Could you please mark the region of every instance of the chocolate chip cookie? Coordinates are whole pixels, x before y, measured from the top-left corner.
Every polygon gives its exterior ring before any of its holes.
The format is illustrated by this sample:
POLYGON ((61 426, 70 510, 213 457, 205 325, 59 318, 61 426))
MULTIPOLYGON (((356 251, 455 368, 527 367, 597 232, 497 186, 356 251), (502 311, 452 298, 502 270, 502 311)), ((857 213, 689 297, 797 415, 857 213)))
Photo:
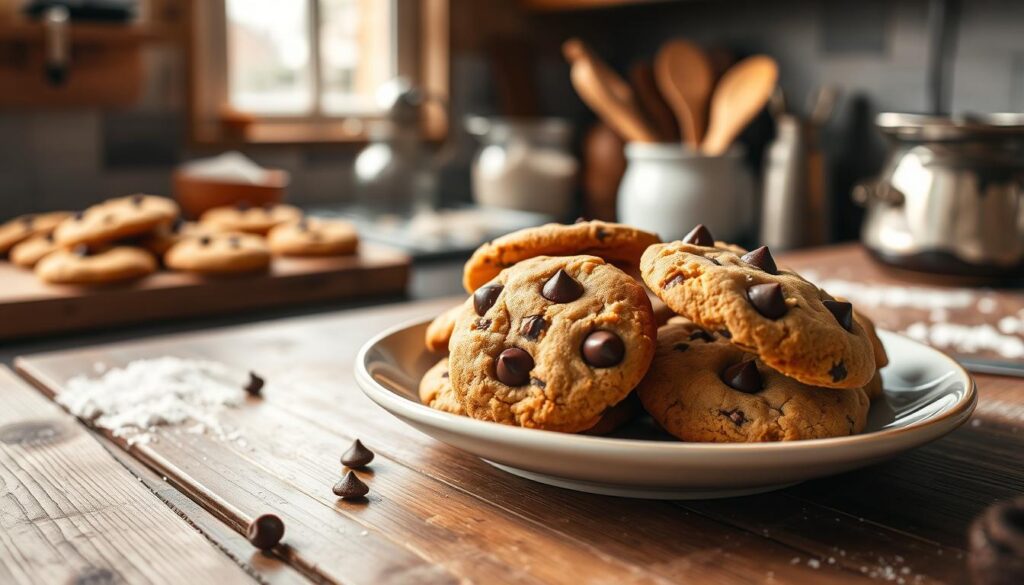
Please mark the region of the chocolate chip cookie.
POLYGON ((72 246, 83 244, 95 247, 123 239, 142 235, 152 231, 160 226, 172 223, 179 213, 177 205, 171 199, 150 195, 137 194, 108 200, 75 214, 61 222, 54 231, 55 241, 62 246, 72 246))
POLYGON ((279 204, 251 207, 245 204, 213 208, 204 212, 200 218, 200 223, 217 231, 232 232, 243 232, 261 235, 265 235, 274 227, 289 222, 296 222, 302 218, 302 213, 299 209, 289 205, 279 204))
POLYGON ((795 273, 778 267, 767 248, 762 247, 741 256, 731 250, 680 241, 650 246, 642 257, 641 272, 646 285, 673 310, 707 330, 722 334, 743 349, 756 354, 771 368, 807 384, 836 388, 863 388, 874 375, 876 370, 872 344, 861 324, 853 318, 852 305, 835 299, 795 273))
POLYGON ((0 225, 0 254, 6 253, 15 245, 36 236, 44 236, 52 233, 60 223, 71 215, 69 212, 48 212, 46 213, 23 215, 10 220, 0 225))
POLYGON ((92 250, 81 244, 72 249, 60 249, 44 257, 36 264, 35 273, 43 281, 55 284, 104 284, 140 278, 154 272, 157 267, 155 259, 145 250, 127 246, 120 246, 97 250, 92 250))
POLYGON ((476 250, 464 268, 463 285, 468 292, 472 292, 495 277, 502 270, 526 259, 539 256, 595 255, 632 272, 636 272, 642 252, 650 245, 661 241, 655 234, 624 225, 593 220, 567 225, 554 223, 521 230, 505 235, 483 245, 476 250))
POLYGON ((282 256, 337 256, 354 254, 358 247, 358 236, 355 227, 349 222, 342 220, 304 218, 298 221, 281 224, 271 229, 267 237, 269 247, 274 254, 282 256))
POLYGON ((421 380, 419 387, 419 396, 422 403, 434 409, 464 416, 466 413, 453 388, 450 380, 448 358, 445 357, 427 371, 421 380))
POLYGON ((527 427, 576 433, 594 426, 606 410, 622 401, 642 378, 653 357, 656 333, 653 312, 645 290, 635 279, 600 258, 589 256, 551 257, 541 256, 517 263, 480 288, 466 301, 457 319, 450 343, 449 365, 452 385, 470 417, 527 427))
POLYGON ((9 259, 12 264, 24 268, 32 268, 45 256, 60 248, 55 242, 52 233, 44 235, 37 235, 19 243, 12 248, 9 253, 9 259))
POLYGON ((454 328, 456 320, 462 309, 462 305, 456 305, 437 316, 428 326, 425 332, 425 345, 428 350, 435 352, 447 352, 451 335, 454 328))
POLYGON ((140 238, 139 245, 144 248, 161 257, 172 247, 179 242, 188 238, 206 236, 211 236, 219 232, 207 226, 202 225, 196 222, 184 221, 179 218, 170 224, 160 226, 151 233, 140 238))
POLYGON ((753 442, 810 439, 844 436, 861 432, 865 426, 870 402, 862 389, 840 390, 810 386, 789 378, 770 368, 761 360, 724 339, 691 323, 675 320, 659 329, 657 351, 649 372, 637 389, 641 402, 654 419, 668 432, 685 441, 720 442, 753 442))
POLYGON ((265 270, 269 267, 271 259, 270 252, 263 238, 252 234, 226 232, 184 239, 170 248, 164 257, 164 263, 169 269, 205 274, 227 274, 251 272, 265 270))

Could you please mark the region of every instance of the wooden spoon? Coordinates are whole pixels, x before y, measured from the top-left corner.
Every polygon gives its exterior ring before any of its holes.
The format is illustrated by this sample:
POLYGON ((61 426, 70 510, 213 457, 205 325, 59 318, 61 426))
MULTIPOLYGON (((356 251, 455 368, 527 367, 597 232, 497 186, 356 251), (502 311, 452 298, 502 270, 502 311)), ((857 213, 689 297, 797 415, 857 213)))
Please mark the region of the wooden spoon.
POLYGON ((633 89, 638 102, 647 118, 657 133, 660 141, 667 142, 676 142, 680 139, 679 128, 673 113, 657 85, 652 65, 649 61, 644 60, 636 63, 629 69, 629 80, 633 89))
POLYGON ((764 107, 775 89, 778 77, 778 66, 772 58, 762 55, 755 55, 745 59, 728 70, 718 84, 711 101, 709 129, 700 148, 706 155, 717 156, 725 153, 740 133, 764 107))
POLYGON ((657 54, 654 67, 657 84, 663 95, 675 113, 685 143, 696 149, 704 135, 708 100, 713 86, 713 71, 711 65, 703 51, 692 43, 682 40, 673 40, 664 44, 657 54))
POLYGON ((635 142, 658 142, 657 135, 645 120, 631 88, 623 79, 592 53, 580 39, 569 39, 563 46, 563 53, 571 65, 571 82, 581 98, 602 120, 626 141, 635 142))

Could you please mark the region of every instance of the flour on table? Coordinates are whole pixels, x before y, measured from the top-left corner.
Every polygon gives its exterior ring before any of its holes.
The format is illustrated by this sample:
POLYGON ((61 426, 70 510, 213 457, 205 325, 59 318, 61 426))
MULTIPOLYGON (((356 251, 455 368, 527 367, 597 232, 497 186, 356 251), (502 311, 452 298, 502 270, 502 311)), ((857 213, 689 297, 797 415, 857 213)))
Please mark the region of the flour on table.
POLYGON ((208 433, 221 439, 234 440, 239 436, 238 431, 225 428, 219 421, 219 413, 225 409, 243 404, 247 396, 244 388, 248 380, 248 373, 234 370, 218 362, 167 357, 133 361, 121 368, 96 368, 99 377, 77 376, 69 380, 64 391, 56 395, 56 401, 73 414, 96 427, 111 431, 114 436, 126 438, 130 444, 150 442, 155 427, 190 424, 182 430, 198 434, 208 433))
MULTIPOLYGON (((923 287, 891 285, 857 282, 832 278, 821 278, 813 271, 803 271, 804 276, 832 294, 846 299, 854 304, 872 307, 911 308, 924 310, 949 309, 962 309, 970 307, 978 301, 978 295, 969 289, 940 289, 923 287)), ((983 300, 995 302, 985 296, 983 300)), ((988 308, 987 301, 984 306, 988 308)))
POLYGON ((993 352, 1005 358, 1015 359, 1024 357, 1024 341, 1019 337, 1002 333, 997 328, 989 324, 967 325, 952 323, 931 323, 918 322, 910 324, 903 333, 909 337, 937 347, 951 349, 957 352, 970 354, 988 351, 993 352))

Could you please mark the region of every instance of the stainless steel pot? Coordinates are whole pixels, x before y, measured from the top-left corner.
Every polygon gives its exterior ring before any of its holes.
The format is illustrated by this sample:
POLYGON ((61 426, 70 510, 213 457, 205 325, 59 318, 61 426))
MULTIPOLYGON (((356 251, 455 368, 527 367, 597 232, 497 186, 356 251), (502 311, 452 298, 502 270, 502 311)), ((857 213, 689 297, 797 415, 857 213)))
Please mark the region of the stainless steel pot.
POLYGON ((882 113, 875 122, 890 141, 892 150, 879 179, 857 185, 853 197, 868 208, 861 234, 863 242, 873 254, 884 262, 911 269, 943 273, 1017 278, 1024 275, 1024 114, 1003 114, 950 118, 908 114, 882 113))

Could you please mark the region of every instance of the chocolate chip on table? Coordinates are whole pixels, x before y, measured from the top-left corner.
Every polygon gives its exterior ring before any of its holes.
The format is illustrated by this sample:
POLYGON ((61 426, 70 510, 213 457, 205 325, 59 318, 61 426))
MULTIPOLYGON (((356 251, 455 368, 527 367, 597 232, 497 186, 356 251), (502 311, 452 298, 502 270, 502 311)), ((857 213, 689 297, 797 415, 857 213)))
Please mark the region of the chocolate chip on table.
POLYGON ((833 300, 824 300, 823 304, 833 315, 840 324, 848 331, 852 330, 853 322, 853 317, 852 304, 848 302, 837 301, 833 300))
POLYGON ((613 332, 602 330, 591 332, 585 339, 582 346, 582 353, 584 361, 593 367, 602 368, 611 367, 620 363, 625 355, 625 347, 621 338, 613 332))
POLYGON ((756 310, 763 316, 773 320, 782 317, 788 310, 780 283, 769 283, 751 286, 747 291, 749 300, 756 310))
POLYGON ((487 285, 476 290, 473 295, 473 301, 475 312, 482 317, 495 303, 503 289, 503 285, 487 285))
POLYGON ((722 329, 718 330, 718 332, 723 338, 727 339, 731 339, 733 337, 732 336, 731 332, 727 329, 722 329))
POLYGON ((499 381, 511 387, 525 386, 530 380, 530 372, 535 364, 531 355, 521 348, 507 348, 498 355, 496 367, 496 376, 499 381))
POLYGON ((85 257, 89 256, 90 252, 88 245, 84 244, 77 244, 72 250, 72 254, 79 257, 85 257))
POLYGON ((848 373, 844 363, 840 361, 832 367, 829 371, 829 373, 832 378, 833 382, 838 382, 844 380, 847 376, 848 373))
POLYGON ((543 316, 539 315, 533 315, 527 317, 522 323, 520 327, 520 333, 526 338, 532 341, 537 340, 542 332, 547 328, 547 322, 543 316))
POLYGON ((709 230, 702 224, 699 224, 682 239, 683 243, 708 247, 713 247, 715 242, 713 237, 709 230))
POLYGON ((736 390, 747 393, 754 393, 759 392, 762 388, 762 380, 754 360, 748 360, 730 366, 723 371, 721 375, 722 380, 729 386, 736 390))
POLYGON ((247 539, 257 548, 264 551, 272 550, 282 539, 285 531, 285 527, 283 521, 277 516, 273 514, 263 514, 252 521, 249 525, 247 531, 247 539))
POLYGON ((341 457, 341 463, 347 467, 356 468, 360 468, 366 466, 373 460, 375 455, 372 451, 365 447, 359 439, 356 439, 346 452, 341 457))
POLYGON ((769 249, 767 246, 762 246, 743 255, 741 260, 770 274, 778 274, 778 269, 769 249))
POLYGON ((542 289, 542 296, 551 301, 557 303, 567 303, 575 300, 581 297, 584 291, 583 286, 569 275, 564 269, 559 269, 559 271, 546 282, 542 289))
POLYGON ((346 500, 362 498, 370 491, 367 484, 360 480, 353 471, 348 471, 344 477, 333 486, 333 493, 341 498, 346 500))
POLYGON ((250 396, 259 396, 265 384, 265 380, 254 372, 250 371, 249 374, 249 379, 244 389, 250 396))

